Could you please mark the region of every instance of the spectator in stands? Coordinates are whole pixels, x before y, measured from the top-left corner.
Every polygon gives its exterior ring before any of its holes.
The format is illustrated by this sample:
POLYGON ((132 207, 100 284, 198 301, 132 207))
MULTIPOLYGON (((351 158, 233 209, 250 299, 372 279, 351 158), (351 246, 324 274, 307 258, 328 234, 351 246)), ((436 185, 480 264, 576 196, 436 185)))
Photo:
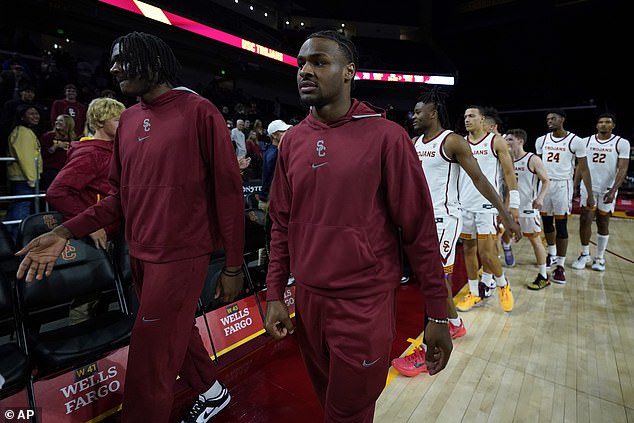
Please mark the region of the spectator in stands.
MULTIPOLYGON (((126 106, 116 100, 109 98, 98 98, 90 102, 87 112, 87 125, 95 137, 84 137, 79 141, 73 141, 69 151, 67 161, 50 186, 47 192, 47 200, 52 207, 61 213, 64 220, 69 220, 94 204, 107 197, 110 187, 108 180, 108 176, 113 148, 113 142, 119 122, 120 116, 126 106)), ((111 240, 118 231, 119 221, 89 234, 97 248, 105 249, 107 240, 111 240)))
POLYGON ((238 158, 242 157, 246 157, 246 144, 244 132, 244 120, 238 119, 236 122, 236 126, 231 131, 231 140, 234 145, 236 154, 238 158))
POLYGON ((252 130, 252 123, 249 119, 245 119, 244 122, 244 126, 243 130, 242 130, 245 136, 245 138, 249 136, 249 134, 252 130))
POLYGON ((114 90, 110 89, 105 89, 101 91, 100 90, 99 97, 104 98, 108 98, 115 99, 117 98, 116 93, 114 90))
MULTIPOLYGON (((17 108, 15 125, 9 136, 9 142, 8 155, 16 159, 8 165, 7 172, 8 179, 11 184, 11 195, 36 195, 36 182, 38 182, 42 172, 42 158, 37 133, 40 115, 36 107, 31 105, 22 105, 17 108)), ((10 221, 23 219, 31 214, 34 200, 30 199, 21 199, 15 201, 9 206, 5 220, 10 221)), ((17 225, 10 225, 9 228, 14 238, 17 234, 17 225)))
POLYGON ((269 125, 267 129, 271 142, 263 152, 262 175, 262 185, 259 197, 259 202, 258 207, 266 213, 268 213, 269 201, 269 193, 276 166, 278 154, 278 147, 285 133, 292 126, 281 120, 274 120, 269 125))
POLYGON ((77 87, 73 84, 67 84, 64 88, 65 97, 62 99, 58 99, 53 102, 50 112, 50 118, 53 125, 57 117, 62 114, 66 114, 71 116, 74 119, 76 131, 80 136, 84 134, 84 128, 86 116, 86 105, 78 101, 77 97, 78 95, 77 87))
POLYGON ((276 340, 295 332, 306 368, 325 413, 325 421, 367 423, 373 421, 376 400, 384 387, 389 366, 396 316, 394 305, 401 272, 397 227, 402 228, 403 247, 422 286, 426 307, 427 366, 431 375, 446 367, 452 348, 447 318, 447 296, 432 205, 428 188, 410 137, 401 126, 385 118, 385 112, 350 96, 358 61, 355 45, 336 30, 310 34, 299 50, 297 80, 301 102, 310 107, 309 115, 286 133, 280 150, 270 197, 270 215, 273 223, 270 261, 268 267, 266 329, 276 340), (283 296, 290 272, 296 280, 296 331, 293 326, 283 296))
POLYGON ((84 236, 124 218, 133 278, 140 302, 129 348, 121 421, 125 423, 168 422, 174 397, 173 386, 178 376, 200 395, 185 419, 187 423, 207 420, 229 404, 230 393, 217 379, 216 370, 194 324, 196 305, 206 277, 211 252, 223 248, 225 256, 225 266, 218 280, 216 296, 226 302, 232 301, 243 289, 244 199, 237 161, 223 117, 213 103, 184 87, 175 87, 180 66, 170 47, 161 39, 149 34, 133 32, 115 40, 111 49, 112 73, 124 95, 141 100, 122 114, 115 140, 110 174, 111 190, 109 196, 80 214, 31 242, 17 254, 24 256, 16 276, 31 281, 49 275, 68 238, 84 236), (174 143, 175 138, 190 141, 174 143))
POLYGON ((260 147, 261 150, 263 150, 265 145, 268 141, 266 133, 261 119, 256 119, 254 122, 253 127, 253 131, 255 131, 256 135, 257 142, 260 147))
POLYGON ((30 77, 24 72, 24 67, 19 61, 14 58, 9 60, 8 68, 0 72, 0 102, 3 103, 11 99, 19 99, 20 86, 31 83, 30 77))
POLYGON ((265 216, 265 220, 266 248, 267 258, 270 257, 270 244, 272 225, 271 220, 268 214, 269 206, 269 198, 271 183, 274 175, 278 154, 278 148, 286 132, 291 126, 280 120, 275 120, 269 124, 267 132, 270 133, 271 143, 267 145, 263 153, 262 174, 262 181, 261 190, 259 194, 258 208, 264 212, 265 216))
POLYGON ((261 178, 262 164, 263 157, 262 156, 262 150, 257 140, 257 133, 252 130, 246 140, 246 147, 247 153, 246 157, 250 158, 251 167, 253 174, 253 179, 261 178))
MULTIPOLYGON (((113 142, 119 122, 119 118, 125 107, 122 103, 110 98, 97 98, 90 103, 87 112, 87 126, 95 137, 84 137, 79 141, 72 141, 66 163, 54 179, 47 192, 46 198, 51 207, 61 213, 64 221, 69 220, 107 196, 110 189, 108 178, 113 147, 113 142)), ((93 314, 98 300, 85 301, 71 305, 69 316, 70 324, 76 324, 87 319, 93 314)), ((115 237, 119 230, 119 221, 88 234, 97 248, 107 249, 107 243, 115 237)), ((61 115, 69 117, 66 122, 72 124, 73 120, 67 115, 61 115)))
POLYGON ((53 181, 66 162, 67 154, 71 141, 77 140, 77 136, 75 132, 75 124, 73 118, 69 115, 63 114, 56 117, 54 124, 54 128, 50 131, 48 131, 41 136, 40 143, 42 151, 43 165, 43 171, 41 185, 43 191, 47 189, 53 181))
POLYGON ((28 83, 25 83, 20 86, 19 93, 19 98, 9 100, 4 103, 0 118, 0 135, 2 152, 6 151, 8 137, 15 120, 16 111, 19 105, 32 105, 36 107, 41 116, 44 108, 34 100, 36 95, 34 86, 28 83))

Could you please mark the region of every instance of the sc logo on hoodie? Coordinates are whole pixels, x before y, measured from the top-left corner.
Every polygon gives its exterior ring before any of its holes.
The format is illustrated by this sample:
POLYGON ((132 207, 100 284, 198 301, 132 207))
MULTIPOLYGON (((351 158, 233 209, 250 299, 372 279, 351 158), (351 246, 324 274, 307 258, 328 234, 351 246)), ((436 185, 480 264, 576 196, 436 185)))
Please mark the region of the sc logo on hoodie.
POLYGON ((318 140, 316 143, 316 149, 318 157, 325 157, 326 155, 326 147, 324 143, 324 140, 318 140))

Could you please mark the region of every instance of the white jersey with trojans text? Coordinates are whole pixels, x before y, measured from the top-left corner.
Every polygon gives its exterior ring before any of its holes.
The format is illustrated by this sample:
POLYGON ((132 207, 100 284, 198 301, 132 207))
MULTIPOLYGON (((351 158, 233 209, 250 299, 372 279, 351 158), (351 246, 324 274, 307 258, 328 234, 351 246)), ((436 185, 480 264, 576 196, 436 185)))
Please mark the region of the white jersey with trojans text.
POLYGON ((530 160, 536 155, 527 151, 521 158, 514 161, 514 167, 517 180, 517 184, 520 197, 520 203, 519 212, 521 217, 532 217, 537 216, 539 212, 533 208, 532 204, 538 193, 539 179, 536 173, 529 168, 530 160))
MULTIPOLYGON (((467 136, 472 153, 478 164, 482 172, 498 193, 500 188, 498 185, 500 168, 498 158, 493 146, 495 137, 495 133, 487 133, 483 138, 476 142, 470 142, 467 136)), ((497 213, 497 209, 478 191, 468 174, 462 172, 459 178, 459 200, 462 208, 467 211, 478 212, 497 213)))
POLYGON ((629 159, 630 155, 630 142, 620 136, 614 135, 607 140, 599 140, 596 134, 586 138, 587 160, 592 182, 592 188, 593 192, 603 194, 613 186, 615 179, 619 159, 629 159))
POLYGON ((445 130, 438 135, 428 140, 424 139, 422 135, 416 139, 414 145, 420 161, 429 189, 434 209, 434 213, 435 217, 451 216, 461 217, 460 203, 458 199, 458 178, 460 171, 460 167, 458 163, 447 157, 444 151, 444 144, 447 136, 454 132, 449 130, 445 130))
POLYGON ((541 156, 546 171, 551 180, 568 180, 572 181, 575 167, 575 158, 579 158, 586 157, 586 148, 585 141, 571 132, 568 132, 563 138, 555 138, 551 132, 538 138, 535 143, 536 153, 541 156))

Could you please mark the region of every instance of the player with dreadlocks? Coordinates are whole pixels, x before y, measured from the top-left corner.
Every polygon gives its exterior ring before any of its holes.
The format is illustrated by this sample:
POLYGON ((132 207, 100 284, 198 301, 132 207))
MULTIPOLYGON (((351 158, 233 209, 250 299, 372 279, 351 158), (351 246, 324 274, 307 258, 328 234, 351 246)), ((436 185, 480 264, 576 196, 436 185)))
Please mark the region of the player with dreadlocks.
POLYGON ((169 46, 160 38, 144 33, 133 32, 117 39, 111 49, 111 72, 124 95, 139 98, 140 102, 123 112, 115 139, 110 175, 111 194, 89 209, 29 243, 19 254, 25 256, 18 271, 18 277, 26 276, 27 282, 50 274, 55 261, 70 237, 80 238, 121 219, 125 219, 125 235, 129 248, 132 274, 140 302, 130 342, 121 422, 168 422, 173 402, 173 385, 179 375, 199 396, 184 422, 206 422, 230 402, 229 391, 216 379, 216 371, 194 323, 196 305, 207 274, 210 252, 223 248, 225 255, 225 266, 219 279, 216 296, 230 302, 240 293, 243 283, 241 271, 244 237, 244 211, 241 179, 228 129, 222 115, 212 103, 187 88, 176 87, 179 65, 169 46))
POLYGON ((325 412, 325 422, 372 423, 377 398, 384 388, 389 365, 396 318, 395 298, 401 274, 397 227, 402 229, 403 246, 424 293, 427 318, 427 365, 431 375, 445 368, 453 347, 447 324, 446 289, 438 256, 438 244, 431 201, 426 183, 409 136, 403 127, 387 119, 383 110, 352 98, 351 87, 357 69, 356 50, 351 42, 334 30, 311 34, 301 47, 298 56, 297 84, 301 101, 310 108, 308 116, 287 131, 281 147, 271 191, 270 214, 272 220, 271 255, 267 276, 267 300, 266 329, 276 340, 295 332, 309 376, 325 412), (296 330, 283 300, 284 289, 291 271, 296 280, 296 330))
MULTIPOLYGON (((458 194, 458 177, 462 168, 469 176, 478 190, 498 209, 508 228, 515 234, 520 234, 520 229, 506 210, 501 198, 481 170, 471 151, 467 141, 461 136, 444 127, 448 120, 445 102, 446 94, 437 87, 425 92, 418 100, 414 108, 413 127, 420 135, 412 139, 428 184, 433 205, 441 259, 444 268, 447 293, 448 326, 453 339, 466 335, 466 330, 454 304, 450 278, 454 265, 456 244, 462 229, 462 214, 458 194)), ((415 349, 411 355, 394 359, 392 363, 393 367, 406 376, 413 376, 426 371, 425 358, 426 346, 424 342, 421 347, 415 349)))

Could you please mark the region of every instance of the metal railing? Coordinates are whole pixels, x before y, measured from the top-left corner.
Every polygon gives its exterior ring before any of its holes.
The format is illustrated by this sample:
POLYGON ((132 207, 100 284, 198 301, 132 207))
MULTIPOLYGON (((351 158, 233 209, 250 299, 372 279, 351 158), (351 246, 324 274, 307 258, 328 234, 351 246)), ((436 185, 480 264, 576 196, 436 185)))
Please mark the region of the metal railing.
MULTIPOLYGON (((40 176, 38 171, 39 167, 39 159, 35 156, 34 161, 36 172, 36 176, 34 190, 35 194, 15 195, 10 195, 0 196, 0 202, 7 201, 11 201, 27 199, 33 199, 35 213, 40 213, 40 199, 46 197, 46 193, 40 193, 40 176)), ((15 157, 0 157, 0 162, 4 162, 11 163, 17 160, 15 157)), ((2 221, 6 225, 20 224, 22 219, 18 220, 2 221)), ((49 206, 47 202, 45 202, 45 211, 49 211, 49 206)))

